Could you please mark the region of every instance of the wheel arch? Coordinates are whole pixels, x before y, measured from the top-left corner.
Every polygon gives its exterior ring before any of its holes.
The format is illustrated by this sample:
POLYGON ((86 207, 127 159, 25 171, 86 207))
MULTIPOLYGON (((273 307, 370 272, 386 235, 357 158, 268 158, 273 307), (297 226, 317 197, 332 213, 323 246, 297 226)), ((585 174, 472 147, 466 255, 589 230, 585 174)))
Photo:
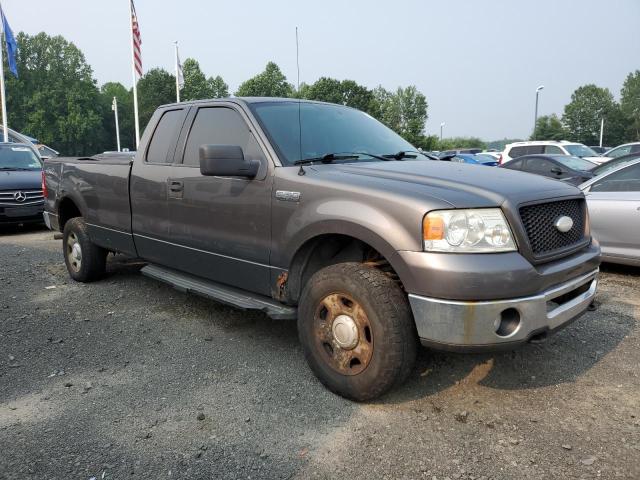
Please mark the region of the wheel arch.
POLYGON ((59 230, 64 232, 64 227, 67 221, 76 217, 85 217, 82 206, 76 199, 69 195, 65 195, 60 198, 57 207, 59 230))
POLYGON ((397 253, 396 249, 378 234, 360 225, 344 222, 338 222, 334 221, 329 222, 331 229, 326 225, 314 225, 297 238, 294 246, 286 251, 293 252, 287 261, 286 279, 284 283, 281 276, 279 284, 280 297, 288 303, 296 304, 305 283, 315 272, 327 266, 344 262, 356 262, 367 263, 372 266, 380 269, 401 283, 401 279, 406 267, 397 253))

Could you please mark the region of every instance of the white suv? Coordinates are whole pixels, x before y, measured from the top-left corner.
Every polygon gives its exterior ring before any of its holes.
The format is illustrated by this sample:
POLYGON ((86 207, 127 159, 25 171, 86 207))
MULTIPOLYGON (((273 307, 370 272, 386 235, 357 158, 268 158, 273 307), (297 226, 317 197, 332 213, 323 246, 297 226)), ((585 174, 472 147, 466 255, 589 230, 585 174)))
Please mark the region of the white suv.
POLYGON ((598 164, 604 163, 611 158, 600 156, 588 147, 582 144, 565 141, 530 141, 526 142, 517 142, 506 145, 501 157, 500 164, 505 163, 513 159, 524 155, 537 154, 545 154, 552 155, 556 154, 563 155, 570 155, 583 158, 598 164))

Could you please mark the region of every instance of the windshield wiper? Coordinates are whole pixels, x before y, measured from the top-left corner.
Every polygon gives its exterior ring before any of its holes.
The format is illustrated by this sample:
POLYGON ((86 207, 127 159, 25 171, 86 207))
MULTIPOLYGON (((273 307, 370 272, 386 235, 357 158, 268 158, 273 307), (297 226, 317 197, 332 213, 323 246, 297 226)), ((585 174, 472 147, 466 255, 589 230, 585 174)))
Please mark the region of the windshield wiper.
POLYGON ((359 158, 359 154, 349 154, 341 155, 333 153, 329 153, 319 157, 314 157, 303 159, 298 160, 293 163, 293 165, 308 165, 312 164, 316 162, 327 163, 331 163, 336 160, 340 160, 355 159, 359 158))
POLYGON ((408 150, 406 151, 400 151, 394 154, 388 154, 382 155, 387 159, 403 160, 407 158, 412 159, 417 158, 417 154, 422 155, 430 159, 437 159, 430 155, 420 151, 414 150, 408 150))
POLYGON ((5 171, 29 171, 32 169, 20 167, 0 167, 0 170, 5 171))

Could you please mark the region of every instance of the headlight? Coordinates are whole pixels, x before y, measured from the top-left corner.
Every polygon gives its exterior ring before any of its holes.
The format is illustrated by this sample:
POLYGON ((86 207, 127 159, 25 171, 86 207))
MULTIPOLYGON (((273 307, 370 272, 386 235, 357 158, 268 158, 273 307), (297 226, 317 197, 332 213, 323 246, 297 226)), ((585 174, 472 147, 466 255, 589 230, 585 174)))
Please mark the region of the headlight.
POLYGON ((446 252, 475 253, 516 251, 516 246, 510 228, 500 208, 488 208, 486 209, 446 210, 434 211, 426 215, 423 220, 423 232, 424 250, 434 252, 446 252))

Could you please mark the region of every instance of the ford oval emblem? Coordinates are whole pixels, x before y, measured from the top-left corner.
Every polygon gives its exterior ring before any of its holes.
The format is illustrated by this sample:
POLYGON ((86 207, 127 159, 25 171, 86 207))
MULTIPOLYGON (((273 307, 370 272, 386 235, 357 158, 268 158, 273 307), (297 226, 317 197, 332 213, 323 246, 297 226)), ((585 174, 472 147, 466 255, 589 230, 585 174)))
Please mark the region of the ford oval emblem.
POLYGON ((567 216, 561 216, 556 220, 554 224, 558 231, 565 233, 572 229, 574 223, 572 219, 573 218, 571 218, 567 216))

